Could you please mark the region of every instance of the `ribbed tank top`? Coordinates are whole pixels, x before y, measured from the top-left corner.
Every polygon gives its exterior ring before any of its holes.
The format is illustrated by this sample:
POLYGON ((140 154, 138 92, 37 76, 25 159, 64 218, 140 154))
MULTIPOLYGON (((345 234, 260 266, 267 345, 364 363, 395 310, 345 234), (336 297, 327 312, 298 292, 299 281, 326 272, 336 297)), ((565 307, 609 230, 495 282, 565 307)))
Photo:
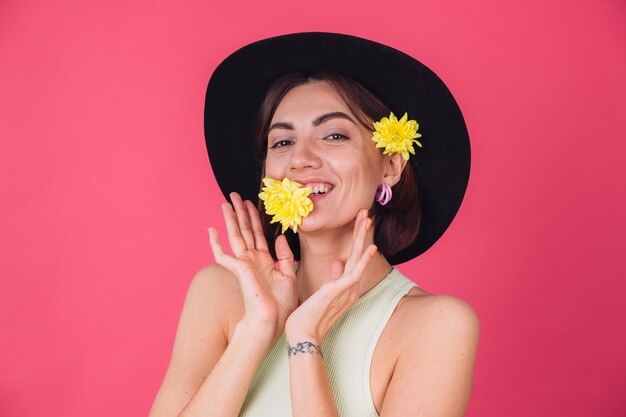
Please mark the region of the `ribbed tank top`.
MULTIPOLYGON (((394 267, 387 276, 365 294, 335 323, 326 336, 322 344, 322 351, 333 394, 340 417, 378 417, 371 394, 370 383, 370 373, 372 357, 380 336, 400 300, 409 290, 418 286, 394 267)), ((239 415, 241 417, 292 417, 289 370, 285 333, 284 332, 262 364, 250 386, 239 415)))

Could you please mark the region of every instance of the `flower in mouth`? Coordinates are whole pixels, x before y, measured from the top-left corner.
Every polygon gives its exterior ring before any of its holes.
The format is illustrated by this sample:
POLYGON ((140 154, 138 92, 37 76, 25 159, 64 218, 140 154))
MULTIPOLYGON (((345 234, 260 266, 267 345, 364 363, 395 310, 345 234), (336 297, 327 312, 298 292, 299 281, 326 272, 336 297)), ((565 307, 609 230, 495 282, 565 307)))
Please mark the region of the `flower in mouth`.
POLYGON ((281 232, 283 235, 288 228, 292 228, 293 232, 297 233, 298 226, 302 223, 302 219, 308 215, 313 209, 313 204, 311 200, 308 196, 313 190, 308 187, 304 187, 299 182, 290 181, 287 177, 280 181, 267 177, 262 179, 264 186, 258 196, 264 203, 265 210, 267 214, 273 216, 271 223, 281 222, 282 228, 281 232))
POLYGON ((400 153, 405 160, 409 160, 409 153, 415 154, 414 143, 421 147, 423 145, 415 139, 421 137, 421 134, 417 132, 419 125, 416 120, 408 120, 408 116, 406 112, 399 121, 391 111, 390 118, 384 117, 378 122, 374 122, 373 126, 375 130, 371 139, 376 142, 376 148, 385 148, 382 154, 387 155, 395 153, 400 153))

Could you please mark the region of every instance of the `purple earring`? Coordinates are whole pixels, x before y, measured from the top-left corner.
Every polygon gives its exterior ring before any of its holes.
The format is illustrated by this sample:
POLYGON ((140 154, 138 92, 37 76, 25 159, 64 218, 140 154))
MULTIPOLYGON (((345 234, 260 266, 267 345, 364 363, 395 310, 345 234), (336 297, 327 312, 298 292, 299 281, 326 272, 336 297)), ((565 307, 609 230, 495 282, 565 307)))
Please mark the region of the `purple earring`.
POLYGON ((388 184, 384 183, 382 183, 378 188, 376 194, 376 200, 379 204, 384 206, 385 205, 391 200, 392 196, 392 192, 391 188, 388 184))

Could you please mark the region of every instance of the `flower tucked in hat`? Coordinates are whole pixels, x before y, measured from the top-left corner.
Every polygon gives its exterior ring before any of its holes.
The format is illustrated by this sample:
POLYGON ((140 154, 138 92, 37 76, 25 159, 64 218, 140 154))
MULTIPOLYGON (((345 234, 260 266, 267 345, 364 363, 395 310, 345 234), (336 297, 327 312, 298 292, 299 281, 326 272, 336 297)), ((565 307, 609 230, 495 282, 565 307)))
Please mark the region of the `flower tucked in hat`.
POLYGON ((423 145, 415 139, 423 136, 417 132, 419 126, 416 120, 408 120, 408 115, 406 112, 399 121, 391 111, 390 118, 384 117, 378 122, 373 122, 374 130, 372 140, 376 142, 376 148, 385 148, 382 154, 387 155, 395 153, 400 153, 406 161, 409 159, 409 152, 415 154, 413 143, 417 144, 420 148, 423 145))
POLYGON ((294 233, 297 233, 297 227, 302 223, 302 219, 308 215, 313 209, 313 202, 307 197, 313 190, 309 187, 302 187, 302 184, 290 180, 285 178, 281 181, 273 179, 269 177, 264 177, 262 181, 265 186, 258 195, 260 199, 264 201, 265 212, 269 215, 274 215, 270 223, 280 222, 282 226, 281 234, 285 232, 287 228, 291 227, 294 233))

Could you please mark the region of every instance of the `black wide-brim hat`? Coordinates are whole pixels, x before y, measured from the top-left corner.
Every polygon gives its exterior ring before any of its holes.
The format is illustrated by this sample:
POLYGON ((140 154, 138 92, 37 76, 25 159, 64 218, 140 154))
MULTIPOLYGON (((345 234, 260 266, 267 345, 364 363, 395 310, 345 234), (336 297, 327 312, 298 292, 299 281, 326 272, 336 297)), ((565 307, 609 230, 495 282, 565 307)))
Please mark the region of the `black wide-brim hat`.
POLYGON ((443 235, 455 216, 463 199, 468 182, 470 169, 470 145, 467 129, 461 112, 451 92, 436 74, 411 56, 392 48, 366 39, 335 33, 308 32, 285 35, 261 40, 245 46, 231 54, 215 70, 207 87, 204 118, 205 138, 209 157, 216 179, 223 194, 228 199, 231 192, 236 191, 244 198, 257 203, 263 163, 257 156, 255 122, 267 90, 279 77, 291 73, 311 74, 323 70, 337 71, 352 78, 378 97, 399 119, 405 112, 419 123, 420 141, 424 146, 408 159, 417 178, 422 208, 420 230, 415 241, 403 250, 387 259, 392 264, 398 264, 414 258, 428 249, 443 235))

